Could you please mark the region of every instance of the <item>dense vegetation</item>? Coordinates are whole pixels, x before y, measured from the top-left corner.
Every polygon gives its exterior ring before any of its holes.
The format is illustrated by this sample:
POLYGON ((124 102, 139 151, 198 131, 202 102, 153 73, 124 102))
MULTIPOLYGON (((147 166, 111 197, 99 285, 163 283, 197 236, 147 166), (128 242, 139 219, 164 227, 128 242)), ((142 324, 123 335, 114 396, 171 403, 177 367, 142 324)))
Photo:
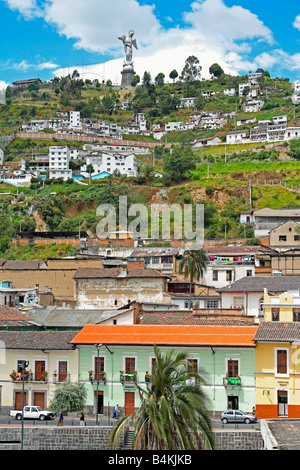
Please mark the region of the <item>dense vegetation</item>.
MULTIPOLYGON (((109 203, 118 209, 119 195, 127 195, 128 205, 139 203, 149 206, 154 202, 192 204, 203 203, 205 207, 205 238, 217 239, 235 237, 248 237, 254 243, 252 230, 239 226, 239 214, 250 207, 249 189, 251 184, 251 204, 255 207, 300 207, 300 194, 297 190, 300 185, 299 171, 300 159, 300 139, 272 144, 265 143, 208 147, 195 151, 191 149, 191 143, 195 138, 219 136, 224 143, 226 133, 235 128, 235 122, 232 118, 221 131, 197 129, 192 131, 170 132, 152 154, 147 156, 138 156, 139 174, 137 178, 113 177, 84 186, 75 183, 71 180, 65 183, 60 180, 33 181, 30 188, 17 189, 0 183, 0 207, 1 221, 0 256, 31 259, 70 255, 75 251, 67 247, 11 247, 11 239, 19 230, 28 231, 39 229, 57 231, 75 231, 81 229, 94 237, 99 218, 95 215, 98 204, 109 203), (9 191, 18 197, 1 195, 9 191), (155 177, 156 172, 162 173, 162 178, 155 177), (166 192, 160 197, 161 188, 166 192), (34 212, 28 211, 33 204, 34 212)), ((134 113, 145 112, 148 125, 174 121, 187 122, 193 109, 179 108, 181 97, 196 97, 196 111, 209 110, 237 111, 237 118, 247 117, 242 111, 243 97, 223 95, 224 88, 238 88, 239 84, 248 80, 247 76, 234 77, 225 74, 218 64, 212 64, 210 71, 212 78, 208 80, 201 79, 201 65, 198 59, 191 55, 187 60, 183 71, 170 70, 169 81, 162 73, 153 78, 148 71, 141 77, 135 76, 132 90, 120 90, 109 82, 82 80, 76 70, 71 76, 53 79, 50 83, 42 86, 32 85, 25 91, 7 88, 5 105, 0 106, 0 122, 1 134, 5 135, 19 128, 23 121, 57 116, 57 112, 80 110, 82 118, 89 117, 123 124, 132 120, 134 113), (216 93, 205 99, 202 94, 203 90, 216 93), (121 107, 122 102, 127 102, 127 110, 121 107)), ((293 87, 286 78, 271 78, 267 72, 263 71, 261 82, 265 104, 262 110, 256 114, 257 119, 268 119, 287 113, 289 125, 300 126, 299 109, 292 106, 293 87), (265 94, 267 88, 275 91, 265 94)), ((5 161, 15 161, 35 153, 47 153, 49 145, 62 145, 67 143, 62 140, 52 139, 49 131, 49 140, 14 138, 5 148, 5 161)), ((82 147, 82 143, 72 142, 72 147, 82 147)), ((154 139, 136 135, 136 139, 154 139)), ((249 129, 250 124, 238 129, 249 129)))

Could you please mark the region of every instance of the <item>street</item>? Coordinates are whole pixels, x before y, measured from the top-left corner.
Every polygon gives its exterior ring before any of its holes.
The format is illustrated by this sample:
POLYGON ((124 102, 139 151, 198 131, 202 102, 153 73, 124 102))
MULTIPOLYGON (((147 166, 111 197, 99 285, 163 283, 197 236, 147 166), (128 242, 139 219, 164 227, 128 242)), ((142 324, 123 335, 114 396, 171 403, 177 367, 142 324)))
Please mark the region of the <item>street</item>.
MULTIPOLYGON (((239 431, 248 430, 246 431, 260 429, 260 422, 252 424, 238 423, 229 423, 225 425, 218 419, 212 419, 212 426, 215 431, 220 431, 224 430, 228 431, 239 430, 239 431)), ((32 426, 36 425, 41 426, 56 426, 59 418, 53 418, 55 419, 45 421, 33 420, 25 420, 24 423, 25 426, 32 426)), ((0 426, 6 426, 4 425, 15 426, 21 426, 21 422, 7 415, 0 415, 0 426)), ((79 416, 64 416, 64 426, 79 426, 80 424, 79 416)), ((105 417, 103 415, 99 415, 98 420, 98 426, 112 426, 116 423, 116 419, 105 417)), ((88 416, 85 420, 86 426, 96 426, 96 418, 88 416)))

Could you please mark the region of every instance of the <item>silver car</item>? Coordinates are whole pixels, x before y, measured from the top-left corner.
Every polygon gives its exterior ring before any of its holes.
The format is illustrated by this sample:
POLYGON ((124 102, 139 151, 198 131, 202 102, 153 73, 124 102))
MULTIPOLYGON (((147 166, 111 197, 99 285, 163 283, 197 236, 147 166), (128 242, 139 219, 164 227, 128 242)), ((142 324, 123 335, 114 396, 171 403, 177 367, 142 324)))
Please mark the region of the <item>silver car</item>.
POLYGON ((224 411, 221 415, 221 420, 223 424, 226 424, 231 422, 238 423, 244 423, 248 424, 253 423, 257 421, 257 418, 255 414, 247 414, 239 410, 226 410, 228 411, 224 411))

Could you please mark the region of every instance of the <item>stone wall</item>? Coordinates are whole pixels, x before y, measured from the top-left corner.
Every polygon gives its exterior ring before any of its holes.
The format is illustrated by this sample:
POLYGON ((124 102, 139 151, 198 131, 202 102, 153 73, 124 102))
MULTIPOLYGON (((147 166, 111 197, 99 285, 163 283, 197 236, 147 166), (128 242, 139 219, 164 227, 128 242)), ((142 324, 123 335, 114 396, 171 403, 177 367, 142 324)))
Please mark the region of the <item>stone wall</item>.
MULTIPOLYGON (((108 439, 112 429, 111 427, 103 427, 89 426, 85 427, 73 426, 55 427, 38 426, 34 427, 24 427, 24 435, 23 446, 24 450, 108 450, 108 439)), ((229 431, 224 431, 215 433, 217 450, 261 450, 263 447, 263 440, 260 432, 256 431, 247 431, 243 432, 229 431)), ((19 450, 21 447, 21 431, 20 427, 11 427, 9 428, 0 428, 0 450, 19 450)))

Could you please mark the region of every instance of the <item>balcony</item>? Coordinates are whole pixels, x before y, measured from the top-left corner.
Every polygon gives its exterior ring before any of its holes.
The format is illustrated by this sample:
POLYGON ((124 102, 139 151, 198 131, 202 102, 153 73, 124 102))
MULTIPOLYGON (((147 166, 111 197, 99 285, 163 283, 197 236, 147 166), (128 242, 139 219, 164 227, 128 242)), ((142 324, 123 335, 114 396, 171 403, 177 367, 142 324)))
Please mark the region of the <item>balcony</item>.
MULTIPOLYGON (((42 383, 48 382, 48 374, 46 371, 42 373, 37 374, 27 371, 25 371, 24 376, 24 382, 44 382, 42 383)), ((24 374, 13 371, 10 375, 11 380, 14 382, 22 382, 23 380, 23 375, 24 374)))
POLYGON ((89 380, 92 384, 95 382, 102 383, 106 385, 106 372, 102 372, 98 374, 92 371, 89 371, 89 380))
POLYGON ((53 376, 53 383, 69 383, 70 381, 70 375, 69 373, 65 374, 59 373, 54 373, 53 376))
POLYGON ((121 371, 120 372, 120 381, 122 385, 126 384, 127 385, 133 384, 132 385, 136 384, 137 380, 137 372, 135 371, 132 373, 125 373, 121 371))
POLYGON ((223 383, 224 387, 229 388, 240 388, 241 386, 241 377, 224 377, 223 379, 223 383))

